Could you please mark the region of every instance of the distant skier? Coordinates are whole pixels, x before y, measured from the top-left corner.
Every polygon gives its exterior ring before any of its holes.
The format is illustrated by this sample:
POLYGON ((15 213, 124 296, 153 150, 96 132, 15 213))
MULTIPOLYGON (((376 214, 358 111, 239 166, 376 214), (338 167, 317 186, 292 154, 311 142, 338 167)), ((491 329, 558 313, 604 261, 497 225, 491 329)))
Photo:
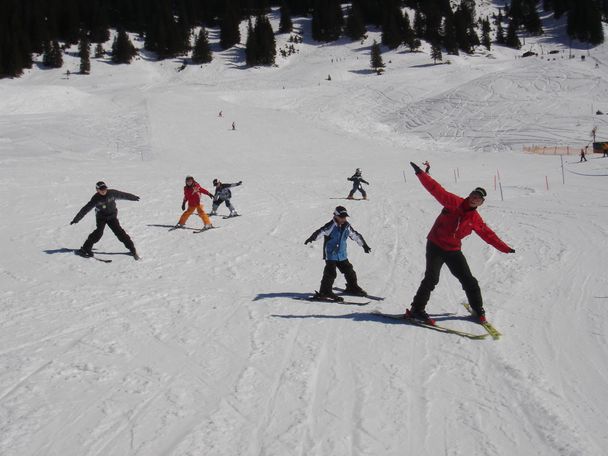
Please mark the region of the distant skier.
POLYGON ((213 184, 215 188, 215 193, 213 197, 212 212, 211 210, 210 215, 216 215, 218 207, 223 203, 227 206, 230 211, 229 217, 233 217, 239 215, 234 207, 231 203, 231 196, 232 196, 230 188, 242 185, 242 181, 235 183, 223 183, 217 178, 213 180, 213 184))
POLYGON ((139 197, 132 194, 108 188, 103 181, 96 182, 96 193, 90 200, 77 214, 73 219, 69 225, 77 224, 89 211, 95 208, 96 218, 96 228, 88 237, 82 246, 76 253, 85 257, 93 257, 92 246, 101 239, 106 225, 110 228, 115 235, 125 246, 136 260, 139 258, 133 242, 130 237, 121 226, 117 217, 118 212, 115 201, 122 200, 139 201, 139 197))
POLYGON ((424 172, 428 174, 430 174, 430 167, 431 167, 429 162, 428 161, 424 161, 426 162, 423 162, 423 164, 425 167, 425 168, 424 172))
POLYGON ((353 196, 356 191, 360 191, 363 199, 367 199, 367 194, 363 188, 362 183, 369 185, 367 181, 362 178, 362 173, 360 169, 361 168, 357 168, 354 175, 346 179, 353 182, 353 186, 347 198, 348 199, 354 199, 353 196))
POLYGON ((213 195, 197 183, 192 176, 187 176, 185 180, 184 192, 184 196, 181 207, 184 211, 179 220, 176 226, 180 228, 184 226, 187 220, 190 216, 196 210, 203 222, 205 229, 214 228, 207 214, 205 213, 204 208, 200 200, 200 195, 204 194, 213 199, 213 195), (188 203, 188 207, 186 210, 186 201, 188 203))
POLYGON ((412 302, 411 308, 406 311, 405 317, 420 320, 428 324, 435 323, 426 312, 425 308, 432 292, 439 281, 440 270, 445 263, 450 271, 460 282, 466 294, 469 303, 476 314, 480 322, 485 322, 485 312, 480 288, 476 279, 472 274, 461 250, 461 240, 475 231, 483 240, 505 254, 516 252, 500 239, 484 222, 476 210, 482 205, 487 194, 483 188, 477 187, 465 199, 447 191, 414 163, 410 162, 417 176, 422 184, 427 190, 443 207, 441 212, 427 237, 426 254, 426 268, 424 277, 412 302))
POLYGON ((579 163, 584 161, 585 162, 587 161, 586 156, 585 150, 583 147, 580 152, 580 158, 579 163))
POLYGON ((326 262, 319 291, 315 297, 320 299, 331 300, 340 302, 344 299, 332 292, 334 281, 337 276, 336 268, 345 276, 346 282, 346 293, 361 296, 368 294, 358 285, 357 277, 352 265, 347 259, 347 238, 354 240, 364 249, 365 253, 369 253, 371 249, 363 238, 347 221, 348 214, 346 208, 342 206, 337 206, 333 214, 333 219, 317 230, 305 241, 305 245, 324 237, 324 253, 323 257, 326 262))
POLYGON ((218 114, 218 117, 223 117, 223 111, 220 110, 218 114))
POLYGON ((233 120, 232 125, 232 129, 233 131, 236 130, 236 124, 233 120))

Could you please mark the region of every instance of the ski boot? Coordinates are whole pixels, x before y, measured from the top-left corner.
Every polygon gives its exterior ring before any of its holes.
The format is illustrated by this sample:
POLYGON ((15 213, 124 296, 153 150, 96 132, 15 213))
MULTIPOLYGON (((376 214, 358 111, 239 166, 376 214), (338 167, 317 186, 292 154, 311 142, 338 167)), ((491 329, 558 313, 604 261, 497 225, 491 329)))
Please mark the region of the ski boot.
POLYGON ((75 254, 86 258, 90 258, 94 256, 92 251, 89 249, 81 248, 74 251, 75 254))
POLYGON ((343 302, 344 300, 343 298, 330 291, 331 292, 316 292, 313 296, 314 299, 317 299, 322 301, 326 301, 343 302))
POLYGON ((435 321, 430 317, 426 311, 422 310, 417 310, 413 309, 407 309, 404 317, 407 319, 412 319, 428 325, 435 326, 435 321))
POLYGON ((344 294, 346 294, 354 296, 359 296, 363 297, 367 296, 367 292, 357 285, 353 286, 349 286, 347 285, 344 291, 344 294))

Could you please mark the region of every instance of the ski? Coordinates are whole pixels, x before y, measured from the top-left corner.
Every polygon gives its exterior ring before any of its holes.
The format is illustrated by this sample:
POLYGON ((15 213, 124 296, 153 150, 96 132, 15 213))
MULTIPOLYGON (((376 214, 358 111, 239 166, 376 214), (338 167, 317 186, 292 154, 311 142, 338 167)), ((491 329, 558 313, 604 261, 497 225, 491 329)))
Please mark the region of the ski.
POLYGON ((105 263, 110 263, 113 261, 110 259, 104 259, 93 256, 86 256, 79 253, 79 250, 74 250, 74 254, 77 256, 88 259, 92 259, 105 263))
POLYGON ((333 289, 339 292, 343 295, 350 296, 359 296, 363 298, 365 298, 376 301, 382 301, 386 298, 367 294, 362 296, 354 294, 350 294, 343 288, 338 287, 334 287, 333 289))
POLYGON ((208 231, 219 228, 214 226, 213 227, 208 228, 194 229, 196 230, 192 231, 194 233, 192 234, 196 234, 208 231))
POLYGON ((238 215, 233 215, 223 216, 222 219, 226 219, 233 218, 241 216, 241 214, 236 214, 238 215))
POLYGON ((328 199, 339 200, 343 200, 362 201, 366 201, 370 199, 368 198, 356 198, 338 197, 331 197, 328 199))
MULTIPOLYGON (((488 333, 494 340, 498 340, 500 338, 502 334, 490 323, 486 321, 486 322, 480 324, 485 328, 488 333)), ((476 313, 472 308, 469 303, 465 302, 463 304, 464 306, 469 312, 473 317, 477 317, 476 313)))
POLYGON ((341 299, 343 300, 335 300, 327 298, 323 298, 319 297, 315 293, 307 297, 299 296, 293 297, 293 299, 306 301, 313 302, 319 302, 332 303, 350 305, 355 305, 362 306, 367 305, 371 303, 371 301, 367 301, 361 302, 347 300, 341 299))
POLYGON ((430 325, 415 319, 406 319, 403 314, 386 314, 379 311, 374 311, 373 313, 379 316, 392 319, 401 321, 404 323, 418 326, 434 330, 439 332, 457 335, 466 338, 474 340, 482 340, 486 338, 489 334, 481 334, 479 335, 458 330, 438 325, 430 325))
POLYGON ((196 228, 189 227, 184 225, 185 226, 180 226, 176 225, 168 229, 169 232, 182 229, 187 230, 185 229, 196 230, 196 228))

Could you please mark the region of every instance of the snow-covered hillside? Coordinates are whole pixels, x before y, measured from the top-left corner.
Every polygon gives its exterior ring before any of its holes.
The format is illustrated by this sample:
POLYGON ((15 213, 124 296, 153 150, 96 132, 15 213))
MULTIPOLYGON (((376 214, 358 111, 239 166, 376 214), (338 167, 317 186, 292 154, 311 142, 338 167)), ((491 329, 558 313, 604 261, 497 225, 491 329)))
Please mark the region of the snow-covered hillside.
MULTIPOLYGON (((593 156, 579 165, 577 155, 564 157, 565 185, 559 156, 523 155, 524 144, 586 146, 591 128, 598 125, 598 139, 608 139, 607 116, 594 115, 597 109, 608 112, 608 49, 575 50, 576 59, 542 37, 544 50, 559 49, 557 54, 521 59, 518 52, 500 48, 470 56, 450 57, 451 64, 433 65, 427 52, 412 54, 402 49, 382 54, 388 70, 380 77, 369 70, 369 49, 376 31, 362 44, 297 44, 298 53, 278 60, 278 68, 244 68, 242 48, 215 54, 211 65, 180 68, 181 61, 154 62, 143 58, 126 67, 93 60, 91 76, 77 75, 78 59, 68 56, 63 70, 32 69, 19 79, 0 81, 0 454, 8 456, 47 455, 262 455, 603 455, 608 444, 608 282, 606 252, 608 229, 608 158, 593 156), (423 275, 425 237, 441 208, 416 180, 408 162, 430 160, 432 175, 450 191, 463 195, 480 185, 490 192, 480 214, 517 253, 503 255, 473 235, 464 242, 464 251, 483 290, 488 318, 504 335, 499 341, 465 339, 380 318, 372 312, 400 313, 408 307, 423 275), (310 302, 292 299, 318 288, 323 267, 321 241, 305 247, 304 240, 330 218, 336 204, 344 204, 372 249, 368 256, 353 242, 349 252, 363 288, 386 299, 364 307, 310 302), (67 250, 79 247, 95 224, 92 213, 74 227, 68 223, 93 194, 97 180, 141 197, 140 202, 119 201, 119 218, 144 259, 135 263, 108 229, 96 248, 111 264, 79 258, 67 250), (213 218, 219 229, 193 236, 189 230, 167 231, 180 218, 183 180, 188 173, 209 189, 213 178, 244 184, 233 190, 233 202, 243 217, 227 220, 213 218), (369 201, 343 201, 350 187, 346 179, 359 166, 369 183, 369 201), (493 185, 499 174, 503 194, 493 185)), ((444 325, 480 334, 484 329, 467 319, 459 283, 445 270, 427 309, 444 325)), ((188 225, 202 225, 193 215, 188 225)))

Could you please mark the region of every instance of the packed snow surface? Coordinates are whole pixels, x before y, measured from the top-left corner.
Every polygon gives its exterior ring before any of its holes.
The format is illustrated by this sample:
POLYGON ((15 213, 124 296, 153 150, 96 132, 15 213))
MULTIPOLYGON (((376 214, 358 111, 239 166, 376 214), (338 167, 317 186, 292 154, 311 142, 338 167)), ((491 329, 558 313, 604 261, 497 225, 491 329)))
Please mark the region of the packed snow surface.
MULTIPOLYGON (((570 51, 557 42, 542 41, 544 55, 522 59, 517 52, 500 48, 470 56, 449 56, 450 64, 433 65, 427 51, 413 54, 403 48, 382 54, 387 70, 381 77, 369 70, 369 50, 375 31, 363 42, 320 45, 306 40, 294 55, 277 59, 277 68, 245 68, 242 47, 216 53, 210 65, 181 68, 181 60, 154 62, 145 55, 128 66, 113 66, 107 59, 93 60, 91 75, 78 75, 78 58, 68 55, 63 70, 31 69, 20 79, 0 81, 0 452, 3 456, 168 455, 334 455, 604 455, 608 446, 608 285, 606 241, 608 234, 608 158, 590 154, 584 164, 574 155, 561 157, 523 154, 524 145, 585 147, 596 125, 599 139, 608 139, 608 116, 608 84, 606 46, 570 51), (504 334, 500 340, 470 340, 380 318, 372 312, 404 313, 423 275, 425 238, 441 207, 420 185, 408 163, 431 161, 431 175, 449 191, 463 195, 480 185, 490 192, 480 215, 516 253, 503 255, 472 234, 462 247, 481 286, 489 320, 504 334), (352 223, 373 249, 368 256, 353 242, 348 251, 363 289, 387 299, 364 306, 317 303, 293 299, 318 288, 323 266, 321 241, 305 247, 304 240, 329 219, 337 204, 346 205, 352 223), (140 202, 119 201, 119 219, 134 241, 143 260, 134 261, 108 229, 96 247, 98 257, 114 260, 109 264, 72 255, 95 225, 92 213, 72 227, 68 223, 93 194, 95 181, 141 196, 140 202), (233 190, 233 203, 243 217, 212 220, 219 229, 193 236, 190 230, 167 231, 179 219, 184 177, 190 173, 208 190, 214 178, 244 184, 233 190), (358 166, 369 183, 369 201, 346 201, 350 176, 358 166)), ((460 284, 445 270, 427 308, 443 325, 482 335, 485 329, 467 319, 460 284)), ((187 225, 200 228, 202 220, 192 215, 187 225)), ((288 37, 277 36, 279 48, 288 37)))

